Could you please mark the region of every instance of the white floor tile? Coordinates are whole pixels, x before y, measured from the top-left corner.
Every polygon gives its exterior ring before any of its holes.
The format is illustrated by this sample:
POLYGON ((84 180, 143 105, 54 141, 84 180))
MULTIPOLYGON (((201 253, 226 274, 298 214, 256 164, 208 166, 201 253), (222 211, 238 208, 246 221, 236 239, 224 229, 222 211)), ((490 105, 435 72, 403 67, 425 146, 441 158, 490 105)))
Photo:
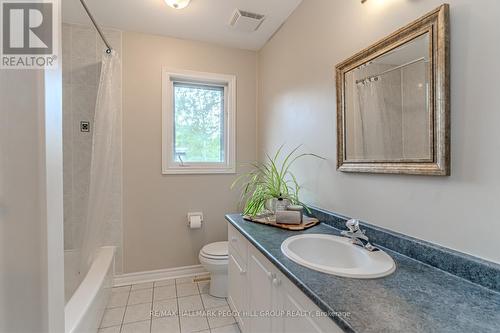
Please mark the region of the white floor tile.
POLYGON ((131 291, 129 297, 128 301, 128 305, 131 305, 145 303, 150 303, 152 302, 153 294, 153 289, 145 289, 141 290, 131 291))
POLYGON ((129 293, 128 291, 124 292, 113 292, 110 297, 107 307, 108 308, 119 307, 126 306, 128 301, 129 293))
POLYGON ((237 324, 232 324, 232 325, 211 329, 211 333, 241 333, 239 328, 237 324))
POLYGON ((199 290, 201 294, 208 294, 209 292, 210 281, 201 281, 203 282, 198 282, 198 284, 199 290))
POLYGON ((118 308, 106 309, 103 315, 103 316, 100 327, 102 328, 114 326, 119 325, 121 325, 123 318, 125 310, 125 307, 122 307, 118 308))
POLYGON ((198 285, 195 283, 183 283, 185 284, 180 284, 176 286, 177 290, 177 297, 181 297, 195 295, 199 294, 198 285))
MULTIPOLYGON (((201 281, 197 283, 193 283, 194 276, 184 277, 185 278, 163 280, 112 288, 112 293, 98 333, 185 333, 189 332, 206 333, 241 333, 230 313, 230 309, 225 298, 217 298, 208 294, 210 281, 201 281), (209 311, 208 315, 201 310, 205 309, 209 311)), ((195 276, 198 278, 209 277, 208 273, 195 276)))
POLYGON ((212 296, 208 294, 202 294, 201 296, 205 309, 214 308, 216 307, 227 306, 228 304, 225 298, 220 298, 212 296))
POLYGON ((165 300, 154 302, 153 305, 153 319, 160 317, 170 316, 174 315, 178 315, 178 312, 177 299, 167 299, 169 300, 165 300))
POLYGON ((201 312, 199 316, 180 316, 181 332, 183 333, 198 332, 200 331, 209 329, 207 319, 201 312))
POLYGON ((151 318, 151 309, 152 305, 151 303, 147 303, 145 304, 140 304, 127 306, 125 313, 124 321, 122 322, 127 323, 147 320, 151 318))
POLYGON ((175 279, 169 279, 165 280, 155 281, 154 286, 157 287, 173 285, 175 285, 175 279))
POLYGON ((180 333, 179 318, 178 316, 173 316, 171 317, 167 317, 163 318, 155 319, 152 320, 151 331, 151 333, 180 333))
POLYGON ((176 298, 176 286, 174 285, 168 285, 170 286, 166 286, 154 288, 154 301, 163 300, 165 299, 176 298))
POLYGON ((153 282, 148 282, 144 283, 141 283, 132 285, 131 291, 132 290, 148 289, 153 288, 153 282))
POLYGON ((192 295, 194 296, 190 296, 178 298, 179 311, 182 315, 182 312, 186 312, 193 311, 203 310, 203 306, 200 295, 192 295))
POLYGON ((207 318, 211 329, 214 328, 226 326, 233 324, 236 322, 233 316, 229 307, 230 306, 224 306, 222 307, 214 308, 209 310, 208 309, 209 313, 207 313, 207 318))
POLYGON ((150 333, 151 322, 152 321, 149 320, 145 321, 137 322, 126 324, 124 324, 121 329, 121 333, 150 333))
POLYGON ((115 326, 104 328, 102 328, 98 330, 98 333, 120 333, 121 325, 117 325, 119 326, 115 326))

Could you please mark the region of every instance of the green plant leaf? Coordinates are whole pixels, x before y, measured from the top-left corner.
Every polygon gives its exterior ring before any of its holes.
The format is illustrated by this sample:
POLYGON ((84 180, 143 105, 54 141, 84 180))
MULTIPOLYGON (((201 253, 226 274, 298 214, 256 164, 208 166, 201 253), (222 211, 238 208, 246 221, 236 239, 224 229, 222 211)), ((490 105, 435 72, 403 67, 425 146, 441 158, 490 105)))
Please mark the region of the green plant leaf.
POLYGON ((283 159, 281 163, 279 161, 284 147, 283 143, 272 157, 267 153, 264 162, 254 162, 247 164, 252 168, 249 172, 239 175, 231 185, 232 190, 238 185, 241 191, 240 200, 240 204, 246 200, 243 211, 245 215, 255 216, 261 213, 265 210, 265 204, 268 199, 281 197, 289 200, 294 204, 300 204, 309 212, 309 208, 299 200, 299 196, 300 186, 295 176, 289 169, 294 164, 297 159, 308 156, 325 159, 318 155, 310 153, 296 154, 302 145, 300 145, 291 150, 283 159))

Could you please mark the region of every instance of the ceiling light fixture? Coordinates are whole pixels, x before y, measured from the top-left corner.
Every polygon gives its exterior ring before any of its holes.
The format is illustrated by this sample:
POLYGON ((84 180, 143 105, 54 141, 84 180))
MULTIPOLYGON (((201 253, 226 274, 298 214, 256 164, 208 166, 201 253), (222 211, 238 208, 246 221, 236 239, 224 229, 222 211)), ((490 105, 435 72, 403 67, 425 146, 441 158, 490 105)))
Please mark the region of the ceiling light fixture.
POLYGON ((165 0, 166 4, 173 8, 178 9, 182 9, 188 6, 190 2, 190 0, 165 0))

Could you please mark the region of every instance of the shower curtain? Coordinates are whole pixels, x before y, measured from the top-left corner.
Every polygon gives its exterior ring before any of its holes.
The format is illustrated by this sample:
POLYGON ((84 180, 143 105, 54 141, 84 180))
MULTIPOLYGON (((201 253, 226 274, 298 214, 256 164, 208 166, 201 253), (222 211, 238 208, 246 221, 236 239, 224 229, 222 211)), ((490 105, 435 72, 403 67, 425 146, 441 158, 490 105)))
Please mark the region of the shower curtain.
MULTIPOLYGON (((401 76, 400 71, 395 71, 378 78, 378 81, 367 82, 366 84, 357 84, 356 89, 358 100, 358 117, 361 129, 360 132, 361 149, 362 155, 365 159, 385 160, 390 159, 397 159, 402 157, 402 113, 401 76)), ((374 67, 378 71, 383 71, 384 67, 374 67)), ((371 74, 365 71, 364 75, 368 76, 371 74)))
POLYGON ((385 154, 386 144, 385 146, 386 141, 384 137, 383 124, 383 84, 379 84, 378 82, 371 82, 364 85, 359 84, 356 86, 357 90, 359 110, 359 116, 361 128, 362 156, 368 159, 379 158, 385 154))
POLYGON ((120 59, 114 50, 109 54, 105 53, 102 58, 101 72, 97 96, 93 126, 92 150, 86 226, 81 247, 80 262, 80 273, 85 274, 90 266, 98 248, 105 245, 108 240, 113 238, 113 221, 116 217, 116 212, 121 210, 121 191, 122 163, 121 140, 121 104, 120 59))

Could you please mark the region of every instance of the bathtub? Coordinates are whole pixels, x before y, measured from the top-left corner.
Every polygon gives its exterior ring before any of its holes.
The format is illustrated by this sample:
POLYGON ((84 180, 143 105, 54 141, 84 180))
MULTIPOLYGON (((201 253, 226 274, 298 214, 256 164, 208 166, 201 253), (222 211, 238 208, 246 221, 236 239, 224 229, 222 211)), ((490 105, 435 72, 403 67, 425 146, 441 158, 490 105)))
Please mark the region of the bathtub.
POLYGON ((107 246, 99 249, 95 259, 92 263, 89 270, 83 279, 79 278, 77 267, 78 261, 77 254, 79 253, 70 251, 65 253, 66 275, 65 279, 67 284, 66 288, 67 300, 65 307, 65 333, 96 333, 97 331, 107 303, 111 293, 114 275, 114 259, 115 247, 107 246))

